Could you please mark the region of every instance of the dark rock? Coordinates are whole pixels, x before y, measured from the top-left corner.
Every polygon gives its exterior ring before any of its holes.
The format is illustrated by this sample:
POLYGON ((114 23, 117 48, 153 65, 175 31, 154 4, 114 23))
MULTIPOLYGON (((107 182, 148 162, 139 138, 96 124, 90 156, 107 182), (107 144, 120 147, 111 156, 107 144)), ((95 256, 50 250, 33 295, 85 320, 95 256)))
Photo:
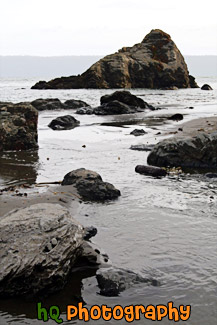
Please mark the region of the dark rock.
POLYGON ((114 199, 121 195, 120 191, 118 190, 111 184, 103 181, 101 177, 98 173, 82 168, 80 168, 69 173, 65 175, 63 180, 62 185, 74 185, 81 196, 84 200, 95 201, 102 201, 114 199))
POLYGON ((70 100, 65 101, 64 104, 65 108, 70 109, 76 109, 84 107, 89 107, 91 106, 86 103, 86 102, 79 100, 70 99, 70 100))
POLYGON ((100 249, 94 244, 88 240, 85 240, 82 244, 80 248, 81 248, 81 252, 79 258, 78 258, 76 263, 76 267, 88 268, 89 267, 94 267, 98 268, 99 266, 103 267, 107 267, 112 264, 111 263, 107 254, 100 249))
POLYGON ((145 134, 147 134, 147 132, 146 132, 142 129, 135 129, 129 134, 136 136, 141 136, 145 134))
POLYGON ((80 75, 67 77, 57 78, 47 82, 41 81, 32 87, 32 89, 65 89, 88 88, 153 88, 151 89, 168 88, 170 89, 175 87, 179 88, 198 87, 193 77, 189 75, 187 66, 182 55, 169 35, 158 29, 154 29, 141 42, 131 47, 125 47, 113 54, 107 56, 92 65, 87 71, 80 75))
POLYGON ((175 114, 169 117, 168 120, 178 121, 183 120, 183 115, 178 113, 176 114, 175 114))
POLYGON ((72 129, 79 125, 80 123, 79 121, 74 118, 74 117, 69 115, 65 115, 57 118, 51 121, 48 126, 54 130, 67 130, 72 129))
POLYGON ((217 168, 217 131, 211 134, 201 133, 194 137, 181 138, 177 137, 167 139, 162 141, 157 144, 151 152, 148 157, 148 163, 152 165, 164 167, 170 166, 171 167, 179 167, 202 168, 209 168, 213 169, 217 168))
POLYGON ((26 103, 14 104, 8 103, 0 105, 0 151, 11 150, 23 150, 34 149, 38 147, 37 143, 38 139, 37 130, 38 117, 38 113, 36 109, 31 105, 26 103))
POLYGON ((97 271, 96 276, 98 284, 100 291, 100 295, 111 297, 119 296, 120 293, 134 286, 139 284, 144 283, 155 285, 159 285, 158 281, 146 278, 144 278, 141 276, 129 270, 127 270, 116 268, 118 269, 114 268, 110 267, 112 268, 101 268, 97 271))
POLYGON ((207 173, 205 176, 209 178, 217 178, 217 173, 207 173))
POLYGON ((146 109, 153 109, 155 108, 151 105, 150 105, 142 99, 132 94, 128 91, 117 91, 113 93, 108 95, 102 96, 100 100, 101 105, 109 103, 114 101, 118 101, 132 107, 136 107, 146 109))
POLYGON ((129 106, 123 103, 116 100, 102 105, 98 107, 94 108, 94 114, 99 115, 111 115, 128 114, 133 113, 133 112, 129 106))
POLYGON ((201 88, 201 90, 213 90, 211 86, 207 84, 204 84, 201 88))
POLYGON ((91 238, 95 236, 97 233, 97 228, 96 228, 92 226, 88 227, 87 227, 83 230, 85 231, 84 236, 84 240, 88 240, 87 241, 91 238))
POLYGON ((144 175, 156 177, 166 176, 167 174, 167 172, 163 169, 158 167, 142 165, 137 165, 135 169, 136 172, 144 175))
POLYGON ((77 221, 73 219, 68 210, 61 205, 55 204, 39 203, 23 209, 13 211, 0 219, 0 257, 2 265, 0 272, 0 296, 13 296, 18 295, 44 293, 42 292, 50 293, 61 289, 65 284, 68 276, 77 258, 80 254, 80 247, 84 241, 83 239, 84 233, 83 228, 77 221))
POLYGON ((90 115, 94 114, 94 109, 90 107, 84 107, 80 108, 76 110, 76 114, 84 115, 85 114, 90 115))
POLYGON ((133 145, 129 148, 132 150, 145 151, 150 151, 152 150, 154 146, 153 144, 147 145, 141 144, 143 145, 133 145))
POLYGON ((38 111, 49 110, 57 110, 64 109, 64 104, 57 98, 51 98, 47 99, 37 99, 31 102, 31 103, 38 111))

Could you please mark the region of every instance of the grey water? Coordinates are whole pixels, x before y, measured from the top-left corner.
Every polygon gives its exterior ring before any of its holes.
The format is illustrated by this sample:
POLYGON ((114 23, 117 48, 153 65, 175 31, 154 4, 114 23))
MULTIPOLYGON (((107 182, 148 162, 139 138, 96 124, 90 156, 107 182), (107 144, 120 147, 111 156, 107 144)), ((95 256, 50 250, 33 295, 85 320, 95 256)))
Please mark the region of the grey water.
MULTIPOLYGON (((217 78, 196 78, 199 85, 207 83, 215 90, 206 92, 199 89, 183 89, 172 91, 137 89, 131 91, 154 106, 163 108, 161 110, 122 116, 94 116, 76 115, 74 111, 45 111, 39 113, 39 151, 24 154, 9 152, 0 156, 0 186, 4 187, 12 184, 46 182, 62 180, 64 175, 71 170, 83 167, 98 172, 104 180, 114 184, 121 192, 121 197, 116 201, 104 203, 81 204, 76 217, 84 226, 92 225, 98 228, 98 234, 92 240, 108 254, 114 266, 132 270, 146 277, 152 277, 160 281, 160 286, 155 287, 142 284, 127 290, 118 297, 102 297, 99 293, 94 275, 80 274, 76 282, 72 279, 65 289, 46 299, 43 303, 60 305, 63 318, 65 317, 66 305, 74 303, 74 293, 81 293, 87 307, 105 304, 111 307, 118 304, 125 306, 134 304, 150 305, 165 304, 172 300, 176 306, 190 304, 192 309, 190 318, 186 323, 190 325, 215 325, 217 317, 217 265, 216 254, 217 232, 217 181, 198 174, 194 175, 184 174, 171 176, 161 179, 154 179, 134 173, 137 164, 146 164, 148 152, 133 151, 129 149, 132 144, 154 144, 166 137, 173 136, 171 132, 178 129, 181 124, 196 118, 217 116, 217 78), (52 119, 65 114, 71 114, 81 121, 80 127, 67 131, 53 131, 47 126, 52 119), (167 117, 175 113, 182 113, 185 120, 178 122, 167 121, 167 117), (135 128, 142 128, 148 133, 141 137, 134 137, 129 133, 135 128)), ((98 105, 101 96, 114 90, 50 90, 40 91, 29 89, 37 80, 33 79, 1 79, 0 90, 0 100, 13 102, 30 101, 37 98, 58 98, 63 101, 71 98, 83 100, 93 106, 98 105)), ((16 299, 0 300, 0 324, 37 324, 35 301, 16 299)), ((151 320, 141 319, 137 324, 150 324, 151 320)), ((83 322, 77 320, 65 323, 78 324, 83 322)), ((162 324, 173 323, 167 319, 163 319, 162 324)), ((103 320, 99 320, 98 324, 104 324, 103 320)), ((110 324, 117 324, 114 319, 110 324)), ((96 320, 88 322, 93 325, 96 320)), ((123 319, 119 324, 125 324, 123 319)))

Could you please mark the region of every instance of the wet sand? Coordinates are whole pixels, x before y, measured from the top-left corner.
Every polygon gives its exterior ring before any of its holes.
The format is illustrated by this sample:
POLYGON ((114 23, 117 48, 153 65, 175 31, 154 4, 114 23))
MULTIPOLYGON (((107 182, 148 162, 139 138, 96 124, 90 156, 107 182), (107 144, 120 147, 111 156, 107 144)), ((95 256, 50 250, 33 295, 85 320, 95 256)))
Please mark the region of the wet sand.
POLYGON ((194 119, 188 122, 182 124, 177 128, 182 128, 183 131, 178 131, 176 134, 176 135, 181 136, 185 136, 183 137, 190 136, 195 136, 199 133, 201 132, 210 133, 217 131, 217 117, 208 117, 204 118, 194 119))

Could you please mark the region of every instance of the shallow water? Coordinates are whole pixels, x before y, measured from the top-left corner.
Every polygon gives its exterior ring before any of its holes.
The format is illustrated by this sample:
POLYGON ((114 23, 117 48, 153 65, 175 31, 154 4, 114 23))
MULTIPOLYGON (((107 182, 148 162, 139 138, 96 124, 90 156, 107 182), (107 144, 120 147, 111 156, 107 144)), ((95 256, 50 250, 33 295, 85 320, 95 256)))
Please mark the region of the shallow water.
MULTIPOLYGON (((74 302, 74 292, 82 292, 82 296, 88 307, 94 304, 113 306, 117 304, 125 305, 138 304, 148 305, 165 304, 172 300, 176 306, 183 304, 192 306, 191 318, 186 323, 193 325, 212 325, 216 323, 217 313, 217 266, 216 259, 217 217, 216 206, 217 180, 207 178, 202 175, 177 175, 159 179, 150 178, 135 173, 135 165, 146 163, 148 153, 129 150, 130 145, 146 143, 153 144, 164 138, 164 133, 176 130, 183 121, 178 122, 168 121, 167 116, 176 113, 184 113, 184 122, 197 117, 213 116, 217 114, 217 79, 200 78, 198 84, 209 83, 215 90, 211 92, 198 89, 188 89, 173 91, 151 90, 138 89, 131 92, 155 106, 164 108, 158 111, 125 116, 74 116, 82 122, 80 127, 67 131, 53 131, 46 126, 53 118, 66 114, 73 114, 73 111, 43 112, 39 113, 39 152, 25 153, 6 153, 0 157, 0 185, 19 184, 27 181, 30 183, 62 180, 64 175, 71 170, 83 167, 99 172, 105 181, 112 182, 123 194, 118 200, 104 204, 81 204, 77 218, 84 225, 95 225, 98 229, 98 235, 92 240, 107 253, 115 266, 132 270, 146 277, 158 279, 161 285, 157 287, 141 284, 122 293, 119 297, 113 298, 99 296, 94 277, 85 278, 87 274, 82 274, 79 281, 70 283, 66 289, 44 301, 47 305, 55 303, 60 305, 64 315, 65 306, 74 302), (141 137, 133 137, 130 133, 133 129, 141 127, 149 133, 141 137), (101 123, 110 123, 109 127, 101 123), (115 122, 119 126, 111 126, 115 122), (162 135, 155 135, 160 131, 162 135), (81 147, 85 144, 86 148, 81 147)), ((92 105, 98 105, 100 96, 113 90, 66 90, 46 91, 30 90, 29 86, 34 84, 35 80, 4 80, 1 85, 0 101, 28 101, 38 98, 56 97, 62 100, 73 98, 84 100, 92 105)), ((39 324, 36 319, 35 302, 15 300, 0 301, 0 324, 39 324)), ((137 324, 150 324, 150 320, 141 319, 137 324)), ((75 320, 67 323, 78 324, 83 322, 75 320)), ((168 324, 172 322, 165 319, 161 324, 168 324)), ((112 325, 118 321, 110 321, 112 325)), ((104 323, 100 319, 99 324, 104 323)), ((120 324, 126 323, 122 320, 120 324)))

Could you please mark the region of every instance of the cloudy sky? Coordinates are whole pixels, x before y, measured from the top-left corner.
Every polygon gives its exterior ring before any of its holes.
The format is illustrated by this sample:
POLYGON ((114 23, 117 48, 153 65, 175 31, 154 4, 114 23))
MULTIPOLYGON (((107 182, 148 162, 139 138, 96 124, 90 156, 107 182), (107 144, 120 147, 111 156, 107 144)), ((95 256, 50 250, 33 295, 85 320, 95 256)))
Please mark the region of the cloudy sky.
POLYGON ((0 0, 0 55, 37 55, 46 56, 69 55, 103 55, 111 53, 124 46, 131 46, 141 41, 151 29, 159 28, 170 34, 183 54, 200 55, 217 55, 217 4, 216 0, 184 0, 180 1, 170 0, 157 0, 151 1, 139 0, 25 0, 0 0))

